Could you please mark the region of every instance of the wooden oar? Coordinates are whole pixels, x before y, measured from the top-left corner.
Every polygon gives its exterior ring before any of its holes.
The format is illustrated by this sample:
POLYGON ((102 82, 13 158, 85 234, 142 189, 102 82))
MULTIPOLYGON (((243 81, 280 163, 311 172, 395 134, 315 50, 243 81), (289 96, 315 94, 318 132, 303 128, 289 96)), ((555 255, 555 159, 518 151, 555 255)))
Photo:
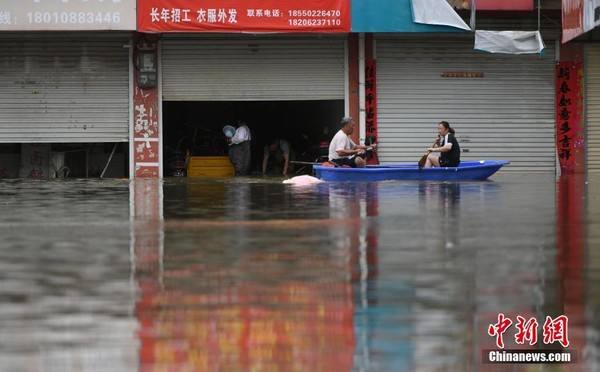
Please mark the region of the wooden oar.
POLYGON ((290 161, 290 164, 294 164, 309 165, 321 165, 324 163, 322 162, 317 162, 299 161, 290 161))
MULTIPOLYGON (((419 171, 423 168, 427 160, 427 158, 431 152, 431 150, 429 150, 426 154, 422 156, 418 163, 418 167, 419 171)), ((432 146, 432 147, 438 144, 439 142, 439 138, 437 138, 434 142, 432 146)))

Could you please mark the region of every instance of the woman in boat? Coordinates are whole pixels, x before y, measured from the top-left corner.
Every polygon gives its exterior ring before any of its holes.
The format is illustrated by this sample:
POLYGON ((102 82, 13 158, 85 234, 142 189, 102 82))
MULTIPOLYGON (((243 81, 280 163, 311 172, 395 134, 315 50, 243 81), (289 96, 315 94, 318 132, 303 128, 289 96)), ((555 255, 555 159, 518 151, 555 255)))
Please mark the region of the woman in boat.
POLYGON ((373 150, 377 147, 377 143, 370 146, 357 145, 348 137, 353 134, 355 127, 355 121, 350 117, 344 117, 341 122, 341 128, 335 135, 331 141, 329 147, 329 161, 337 166, 346 166, 354 168, 363 168, 366 164, 365 160, 367 153, 373 150))
POLYGON ((460 147, 454 135, 455 131, 447 121, 442 121, 438 124, 439 146, 435 147, 430 147, 428 150, 430 153, 427 158, 424 168, 433 167, 457 167, 460 163, 460 147), (434 152, 440 152, 439 156, 435 155, 434 152))

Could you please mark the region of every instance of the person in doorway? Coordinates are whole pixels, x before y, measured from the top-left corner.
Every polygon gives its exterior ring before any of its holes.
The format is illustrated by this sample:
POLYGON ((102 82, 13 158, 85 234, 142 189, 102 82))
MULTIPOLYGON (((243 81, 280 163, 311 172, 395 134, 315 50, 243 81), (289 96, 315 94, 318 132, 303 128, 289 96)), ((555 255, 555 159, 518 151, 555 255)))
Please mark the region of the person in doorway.
POLYGON ((427 150, 431 153, 427 157, 427 158, 424 168, 434 167, 457 167, 460 163, 460 147, 454 135, 455 131, 447 121, 442 121, 438 124, 439 144, 437 147, 431 147, 427 150), (440 152, 439 156, 434 154, 434 152, 440 152))
POLYGON ((245 121, 240 119, 237 123, 237 129, 232 137, 228 138, 229 146, 228 156, 231 162, 234 166, 236 176, 244 176, 249 174, 251 163, 251 133, 245 121))
POLYGON ((284 161, 283 168, 283 176, 288 178, 288 170, 290 159, 290 144, 287 140, 283 139, 276 139, 267 142, 264 148, 263 153, 262 170, 262 174, 266 175, 268 161, 271 154, 277 155, 277 152, 281 152, 283 156, 284 161))
POLYGON ((330 162, 337 166, 344 166, 361 168, 366 166, 365 160, 368 151, 376 150, 375 149, 377 145, 368 146, 356 145, 349 136, 353 134, 355 127, 355 121, 350 117, 344 117, 341 121, 341 129, 335 134, 330 143, 329 148, 329 162, 330 162))

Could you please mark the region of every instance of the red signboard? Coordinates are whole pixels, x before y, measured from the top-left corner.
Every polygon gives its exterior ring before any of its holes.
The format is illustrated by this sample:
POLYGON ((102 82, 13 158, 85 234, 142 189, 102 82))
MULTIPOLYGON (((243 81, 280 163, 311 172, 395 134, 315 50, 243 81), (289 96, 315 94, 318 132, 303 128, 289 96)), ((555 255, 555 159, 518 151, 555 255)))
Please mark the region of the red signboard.
POLYGON ((302 32, 350 32, 350 0, 244 0, 138 0, 138 31, 145 32, 302 32))
POLYGON ((529 10, 533 10, 533 6, 534 2, 533 0, 476 0, 476 10, 509 10, 511 11, 520 10, 524 11, 529 10))
POLYGON ((587 31, 584 24, 584 7, 583 0, 562 0, 562 26, 563 30, 562 37, 562 44, 582 34, 587 31))

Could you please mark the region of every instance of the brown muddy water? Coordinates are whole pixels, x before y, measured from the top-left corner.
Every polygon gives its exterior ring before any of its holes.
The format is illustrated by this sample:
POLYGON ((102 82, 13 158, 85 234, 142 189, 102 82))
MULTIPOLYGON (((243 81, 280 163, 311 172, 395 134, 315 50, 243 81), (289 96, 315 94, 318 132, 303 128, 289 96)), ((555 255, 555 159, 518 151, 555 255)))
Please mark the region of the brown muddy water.
POLYGON ((426 182, 328 183, 299 188, 271 178, 136 180, 0 181, 0 371, 525 371, 594 371, 600 369, 600 177, 555 176, 542 174, 519 175, 498 173, 490 181, 458 183, 426 182), (492 364, 484 362, 490 350, 572 352, 576 363, 492 364), (502 315, 513 324, 494 335, 493 330, 502 315), (518 318, 529 320, 530 332, 518 332, 518 318), (523 344, 515 339, 519 333, 525 336, 523 344))

